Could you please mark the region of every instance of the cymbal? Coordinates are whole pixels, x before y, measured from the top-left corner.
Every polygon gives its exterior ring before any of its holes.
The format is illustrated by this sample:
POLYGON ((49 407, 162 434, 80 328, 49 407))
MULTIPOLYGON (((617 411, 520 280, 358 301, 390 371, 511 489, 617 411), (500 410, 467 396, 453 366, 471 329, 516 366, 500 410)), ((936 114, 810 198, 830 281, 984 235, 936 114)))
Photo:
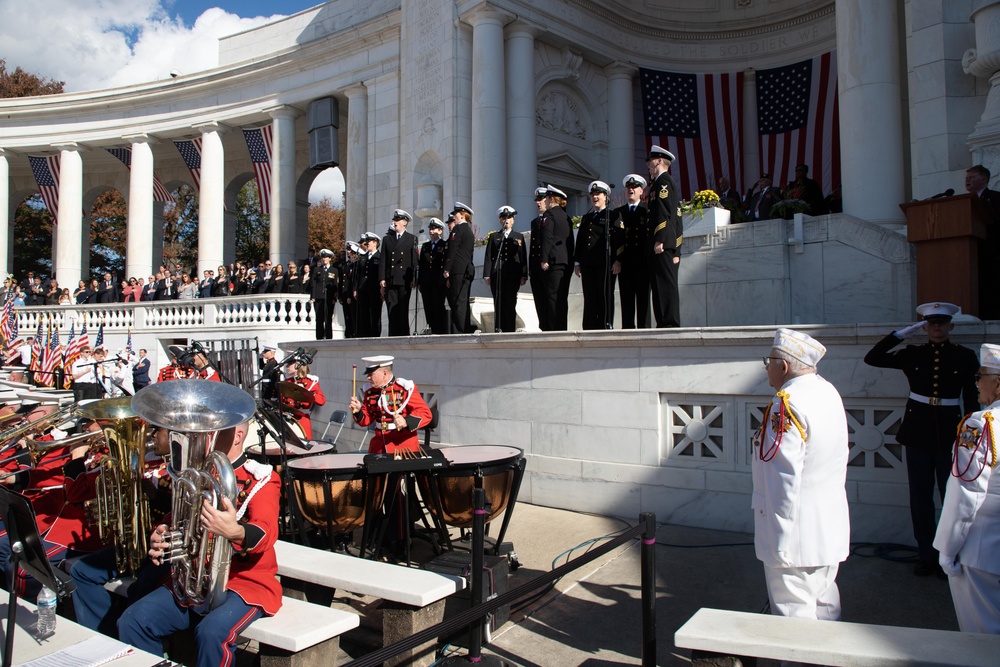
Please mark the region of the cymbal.
POLYGON ((314 401, 313 395, 303 387, 293 382, 285 381, 276 383, 278 392, 283 398, 287 398, 298 402, 311 403, 314 401))

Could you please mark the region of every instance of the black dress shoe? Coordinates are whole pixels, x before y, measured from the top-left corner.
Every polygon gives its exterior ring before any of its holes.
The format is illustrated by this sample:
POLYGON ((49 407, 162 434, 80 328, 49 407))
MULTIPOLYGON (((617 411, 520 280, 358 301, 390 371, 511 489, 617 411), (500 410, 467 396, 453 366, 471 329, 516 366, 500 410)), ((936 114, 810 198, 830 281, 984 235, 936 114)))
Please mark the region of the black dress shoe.
POLYGON ((920 577, 926 577, 936 573, 936 571, 941 569, 938 563, 931 561, 918 561, 914 568, 914 575, 920 577))

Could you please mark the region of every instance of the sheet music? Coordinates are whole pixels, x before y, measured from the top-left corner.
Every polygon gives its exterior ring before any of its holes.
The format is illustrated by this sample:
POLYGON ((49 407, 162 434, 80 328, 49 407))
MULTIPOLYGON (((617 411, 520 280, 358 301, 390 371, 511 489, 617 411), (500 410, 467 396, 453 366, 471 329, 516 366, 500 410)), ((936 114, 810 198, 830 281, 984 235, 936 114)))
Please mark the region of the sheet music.
POLYGON ((133 651, 131 646, 103 635, 96 635, 78 643, 45 656, 26 662, 15 665, 15 667, 96 667, 112 661, 129 654, 133 651))

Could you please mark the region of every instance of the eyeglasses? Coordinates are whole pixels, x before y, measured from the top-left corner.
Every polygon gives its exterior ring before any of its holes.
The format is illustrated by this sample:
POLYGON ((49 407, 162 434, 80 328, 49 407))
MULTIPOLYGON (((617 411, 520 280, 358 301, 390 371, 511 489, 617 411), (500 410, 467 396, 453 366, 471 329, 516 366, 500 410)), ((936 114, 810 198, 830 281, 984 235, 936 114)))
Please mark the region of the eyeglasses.
POLYGON ((765 356, 761 358, 765 368, 769 367, 771 361, 783 361, 783 359, 778 357, 773 357, 765 356))
POLYGON ((977 372, 974 377, 976 382, 977 382, 984 378, 985 377, 998 377, 994 374, 988 373, 977 372))

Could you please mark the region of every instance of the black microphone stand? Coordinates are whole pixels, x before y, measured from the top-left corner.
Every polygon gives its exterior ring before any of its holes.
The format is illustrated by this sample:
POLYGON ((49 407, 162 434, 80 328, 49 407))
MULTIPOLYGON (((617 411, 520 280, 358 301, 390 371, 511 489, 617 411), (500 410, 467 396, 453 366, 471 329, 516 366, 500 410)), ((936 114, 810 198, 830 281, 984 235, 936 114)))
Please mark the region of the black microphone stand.
POLYGON ((610 211, 610 205, 607 205, 604 210, 604 226, 605 246, 604 257, 605 261, 604 272, 604 292, 603 296, 605 329, 609 330, 613 329, 613 275, 612 270, 613 264, 611 238, 610 211))

